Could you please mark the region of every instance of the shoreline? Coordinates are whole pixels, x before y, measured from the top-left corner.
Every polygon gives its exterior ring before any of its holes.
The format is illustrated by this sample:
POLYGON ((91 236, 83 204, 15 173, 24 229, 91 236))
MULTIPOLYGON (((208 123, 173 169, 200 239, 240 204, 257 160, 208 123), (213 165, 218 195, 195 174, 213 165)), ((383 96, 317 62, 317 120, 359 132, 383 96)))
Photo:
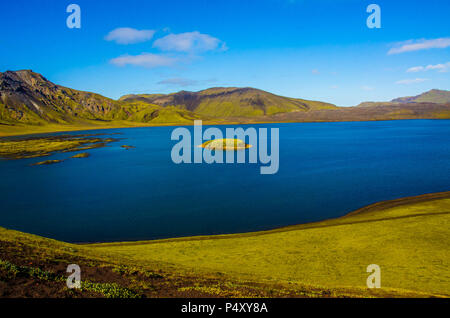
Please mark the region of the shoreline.
MULTIPOLYGON (((6 252, 0 260, 1 270, 7 274, 6 285, 10 296, 31 297, 23 287, 25 282, 36 287, 39 296, 43 291, 52 297, 73 297, 73 294, 61 293, 61 284, 66 278, 66 264, 79 264, 88 275, 87 281, 102 288, 99 293, 107 297, 111 294, 108 286, 114 286, 115 297, 129 297, 130 292, 139 297, 153 298, 192 297, 257 297, 365 297, 449 297, 448 280, 441 277, 442 269, 436 264, 443 264, 447 261, 445 240, 448 236, 448 228, 442 226, 450 218, 450 190, 378 202, 353 211, 344 216, 324 221, 241 235, 226 235, 232 240, 215 240, 218 236, 201 237, 206 241, 199 243, 197 237, 153 241, 89 244, 74 244, 0 227, 2 249, 6 252), (385 271, 383 290, 368 290, 365 285, 366 277, 366 265, 374 262, 392 270, 385 271), (367 248, 378 249, 381 257, 371 254, 366 258, 367 248), (407 253, 394 253, 396 249, 407 253), (430 241, 432 245, 421 245, 430 241), (55 275, 64 279, 54 279, 55 275)), ((80 296, 85 297, 99 297, 86 288, 80 296)))
MULTIPOLYGON (((428 193, 420 195, 404 197, 390 200, 380 201, 363 207, 336 218, 325 219, 320 221, 296 224, 267 230, 227 234, 189 236, 161 239, 134 241, 101 242, 83 243, 72 243, 78 245, 94 247, 99 246, 105 247, 122 246, 142 245, 174 242, 193 241, 224 239, 229 239, 247 237, 251 237, 291 231, 327 227, 354 224, 361 222, 345 222, 345 219, 349 217, 367 213, 415 203, 427 202, 446 198, 450 198, 450 191, 443 192, 428 193), (337 222, 333 224, 323 224, 329 222, 337 222), (338 222, 343 220, 344 222, 338 222)), ((385 219, 376 219, 369 221, 362 222, 370 222, 381 221, 385 219)), ((417 216, 422 216, 422 214, 417 214, 417 216)))
MULTIPOLYGON (((192 126, 195 124, 179 123, 168 123, 154 124, 136 123, 136 126, 131 122, 127 122, 122 124, 107 126, 93 126, 85 125, 87 126, 58 125, 53 129, 46 129, 38 130, 42 127, 51 127, 51 125, 47 126, 37 126, 27 125, 19 126, 4 124, 0 124, 0 128, 5 127, 14 127, 14 129, 20 126, 24 130, 18 129, 18 131, 4 132, 0 129, 0 138, 11 137, 31 136, 45 134, 70 132, 83 131, 88 131, 112 129, 140 128, 147 127, 181 127, 192 126), (35 131, 30 131, 26 129, 34 129, 39 128, 35 131)), ((450 118, 403 118, 399 119, 383 119, 361 120, 326 120, 304 121, 266 121, 244 122, 236 120, 236 121, 217 122, 213 121, 203 121, 203 126, 214 125, 252 125, 275 124, 324 123, 372 122, 391 121, 422 120, 450 120, 450 118)))
MULTIPOLYGON (((317 221, 284 226, 265 230, 235 233, 225 234, 199 235, 177 237, 158 239, 120 241, 98 242, 69 242, 60 240, 53 238, 21 231, 4 227, 0 225, 1 228, 60 242, 82 246, 93 247, 107 247, 122 246, 145 245, 164 243, 193 241, 214 240, 242 238, 259 236, 292 231, 354 224, 381 221, 385 220, 402 218, 403 217, 391 218, 380 218, 371 220, 357 221, 352 221, 346 222, 347 218, 372 212, 382 211, 388 209, 416 203, 429 202, 436 200, 450 198, 450 191, 443 191, 423 194, 415 196, 408 196, 395 199, 380 201, 370 204, 349 212, 341 216, 317 221)), ((425 214, 415 214, 413 217, 423 216, 425 214)), ((434 213, 437 214, 445 214, 450 212, 450 211, 443 213, 434 213)))

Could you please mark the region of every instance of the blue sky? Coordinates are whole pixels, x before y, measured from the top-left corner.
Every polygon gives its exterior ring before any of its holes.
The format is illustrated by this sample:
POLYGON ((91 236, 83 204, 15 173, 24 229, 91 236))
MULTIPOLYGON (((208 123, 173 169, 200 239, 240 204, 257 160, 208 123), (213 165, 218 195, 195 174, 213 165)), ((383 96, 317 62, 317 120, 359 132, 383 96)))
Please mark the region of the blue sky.
POLYGON ((432 88, 450 89, 450 1, 356 0, 194 0, 190 1, 170 0, 161 1, 145 0, 110 1, 96 0, 17 0, 0 2, 0 72, 8 70, 31 69, 42 74, 55 83, 77 89, 96 92, 112 98, 131 93, 167 93, 182 90, 195 91, 214 86, 251 86, 286 96, 326 101, 344 106, 355 105, 363 101, 380 101, 402 96, 415 95, 432 88), (368 29, 366 7, 373 2, 381 7, 381 29, 368 29), (73 2, 81 7, 81 29, 68 29, 66 8, 73 2))

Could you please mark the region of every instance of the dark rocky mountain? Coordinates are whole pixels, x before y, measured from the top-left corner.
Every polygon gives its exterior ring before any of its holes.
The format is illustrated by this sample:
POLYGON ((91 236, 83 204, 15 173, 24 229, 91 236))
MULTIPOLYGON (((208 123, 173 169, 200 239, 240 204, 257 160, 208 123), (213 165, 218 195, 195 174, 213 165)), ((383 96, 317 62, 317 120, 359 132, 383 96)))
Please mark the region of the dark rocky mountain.
POLYGON ((129 103, 118 101, 93 93, 76 90, 54 84, 41 75, 30 70, 22 70, 20 71, 8 71, 0 74, 0 122, 13 123, 19 122, 24 124, 41 125, 48 123, 63 124, 74 124, 87 121, 112 121, 125 120, 141 122, 153 121, 158 122, 183 122, 197 117, 185 111, 168 108, 164 110, 161 106, 138 103, 129 103))
POLYGON ((91 120, 114 117, 113 114, 117 113, 120 107, 118 102, 94 93, 84 92, 75 90, 54 84, 41 75, 29 70, 24 70, 15 72, 9 71, 0 74, 0 119, 7 121, 18 121, 30 124, 47 123, 45 122, 66 123, 71 122, 76 118, 91 120))

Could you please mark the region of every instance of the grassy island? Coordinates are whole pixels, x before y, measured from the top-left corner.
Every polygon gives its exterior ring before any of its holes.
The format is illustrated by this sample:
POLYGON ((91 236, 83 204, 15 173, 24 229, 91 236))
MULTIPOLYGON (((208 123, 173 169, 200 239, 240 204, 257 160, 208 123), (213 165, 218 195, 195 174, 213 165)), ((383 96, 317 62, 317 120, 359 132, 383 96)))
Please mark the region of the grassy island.
POLYGON ((216 139, 207 141, 201 145, 200 146, 200 147, 211 150, 241 150, 246 149, 252 147, 252 145, 247 144, 243 141, 240 139, 225 138, 223 139, 216 139))
POLYGON ((90 157, 90 154, 88 153, 79 153, 77 154, 72 156, 71 158, 86 158, 90 157))
POLYGON ((39 162, 32 164, 33 165, 49 165, 59 163, 60 163, 64 160, 47 160, 39 162))
POLYGON ((47 156, 57 152, 72 152, 104 147, 109 143, 117 141, 120 139, 107 137, 105 138, 101 137, 101 134, 82 134, 80 135, 70 135, 48 136, 44 137, 38 136, 34 137, 13 137, 0 139, 0 158, 13 159, 34 158, 36 157, 47 156))
POLYGON ((123 145, 120 147, 127 150, 131 149, 134 149, 136 147, 129 145, 123 145))

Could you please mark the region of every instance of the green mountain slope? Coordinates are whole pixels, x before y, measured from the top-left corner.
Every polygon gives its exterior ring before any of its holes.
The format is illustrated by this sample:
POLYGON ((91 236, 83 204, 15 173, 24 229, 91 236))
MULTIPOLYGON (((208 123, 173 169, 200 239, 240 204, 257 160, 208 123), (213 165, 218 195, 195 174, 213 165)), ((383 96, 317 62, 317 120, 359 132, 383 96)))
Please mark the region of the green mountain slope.
POLYGON ((164 106, 172 106, 195 112, 197 114, 215 117, 250 117, 270 115, 281 113, 300 111, 308 111, 313 109, 336 108, 336 106, 326 103, 283 97, 260 90, 252 88, 237 88, 233 87, 227 88, 217 87, 195 92, 183 91, 176 93, 165 95, 157 94, 151 95, 147 94, 141 95, 128 95, 121 98, 120 101, 137 101, 164 106))
POLYGON ((392 102, 407 103, 439 103, 441 104, 446 103, 450 103, 450 91, 444 90, 433 89, 431 90, 416 96, 408 97, 403 97, 392 100, 392 102))

